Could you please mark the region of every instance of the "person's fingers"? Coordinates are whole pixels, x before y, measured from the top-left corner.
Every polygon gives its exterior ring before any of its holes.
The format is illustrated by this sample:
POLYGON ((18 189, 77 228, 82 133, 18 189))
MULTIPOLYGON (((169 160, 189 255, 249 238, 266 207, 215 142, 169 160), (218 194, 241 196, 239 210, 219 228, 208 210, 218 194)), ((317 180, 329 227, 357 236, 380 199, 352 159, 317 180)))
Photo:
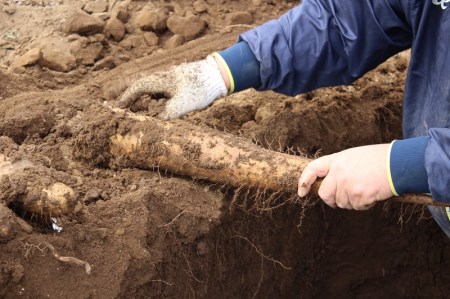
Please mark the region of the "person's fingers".
POLYGON ((360 210, 367 210, 375 206, 377 202, 376 201, 370 204, 367 204, 360 206, 360 210))
POLYGON ((152 88, 151 84, 151 80, 146 77, 135 80, 127 89, 126 89, 120 97, 119 100, 119 107, 123 108, 127 108, 128 107, 136 101, 136 99, 145 94, 151 92, 152 88))
POLYGON ((336 197, 336 205, 340 208, 351 210, 355 209, 351 201, 347 191, 346 188, 341 188, 344 186, 337 186, 336 197))
POLYGON ((329 156, 324 156, 315 160, 311 161, 305 168, 302 173, 299 179, 298 190, 298 195, 301 197, 305 196, 309 192, 312 185, 318 177, 323 177, 327 175, 329 170, 332 157, 332 155, 327 155, 329 156))
POLYGON ((177 107, 168 103, 167 103, 165 108, 163 112, 159 113, 158 117, 164 120, 169 120, 178 118, 191 111, 180 110, 176 108, 177 107))
POLYGON ((195 106, 193 104, 195 100, 190 100, 195 96, 195 92, 193 93, 189 88, 185 88, 184 92, 174 95, 171 99, 167 101, 163 112, 161 112, 158 116, 163 119, 168 120, 178 118, 190 112, 195 110, 195 106))
POLYGON ((174 87, 173 84, 175 84, 174 79, 168 74, 164 73, 160 73, 138 79, 131 84, 122 94, 119 99, 119 107, 123 108, 127 108, 131 105, 140 97, 146 94, 163 94, 172 95, 172 91, 174 87))
POLYGON ((319 189, 318 194, 321 199, 329 206, 333 208, 337 208, 336 197, 337 185, 336 178, 332 175, 328 174, 323 180, 319 189))

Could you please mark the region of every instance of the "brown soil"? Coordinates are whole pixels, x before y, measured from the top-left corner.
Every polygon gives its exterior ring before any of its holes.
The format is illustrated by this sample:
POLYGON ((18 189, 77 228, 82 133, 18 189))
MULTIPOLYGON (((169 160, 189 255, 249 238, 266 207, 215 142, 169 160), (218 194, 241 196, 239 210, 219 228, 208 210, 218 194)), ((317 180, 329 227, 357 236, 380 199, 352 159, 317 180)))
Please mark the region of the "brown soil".
MULTIPOLYGON (((422 207, 389 203, 364 212, 333 210, 313 198, 306 202, 292 199, 292 194, 273 195, 243 188, 237 189, 156 169, 152 171, 108 163, 110 156, 100 136, 108 136, 109 130, 126 127, 126 120, 111 116, 111 111, 103 104, 108 90, 124 79, 144 71, 157 71, 184 61, 193 61, 232 44, 238 34, 249 26, 227 26, 226 13, 250 10, 254 19, 252 26, 280 14, 292 6, 292 1, 225 1, 200 1, 209 9, 198 13, 209 25, 199 37, 180 46, 168 49, 163 42, 173 35, 167 30, 158 33, 161 42, 155 48, 143 47, 127 51, 123 45, 105 37, 102 57, 111 56, 115 63, 111 69, 79 64, 70 72, 59 72, 38 64, 22 67, 14 67, 14 59, 24 54, 39 37, 67 37, 59 27, 67 12, 82 5, 75 1, 0 1, 0 167, 9 163, 16 166, 13 172, 0 173, 0 298, 357 298, 446 298, 449 291, 450 242, 422 207), (54 206, 45 206, 37 213, 24 203, 57 203, 48 192, 42 196, 55 183, 63 184, 68 205, 57 208, 65 212, 58 215, 54 206), (267 196, 271 205, 259 205, 260 196, 267 196), (91 266, 90 275, 85 269, 86 262, 91 266)), ((327 154, 358 145, 386 142, 401 136, 402 91, 410 53, 405 52, 394 57, 351 86, 323 89, 295 97, 286 97, 270 92, 245 91, 218 101, 210 108, 184 117, 183 121, 246 137, 262 147, 292 154, 327 154)), ((189 1, 161 1, 160 6, 170 4, 172 13, 188 16, 194 8, 189 1)), ((129 6, 130 19, 134 20, 147 1, 130 1, 129 6)), ((147 103, 136 108, 140 114, 154 115, 147 103)), ((125 38, 142 34, 139 28, 127 33, 125 38)))

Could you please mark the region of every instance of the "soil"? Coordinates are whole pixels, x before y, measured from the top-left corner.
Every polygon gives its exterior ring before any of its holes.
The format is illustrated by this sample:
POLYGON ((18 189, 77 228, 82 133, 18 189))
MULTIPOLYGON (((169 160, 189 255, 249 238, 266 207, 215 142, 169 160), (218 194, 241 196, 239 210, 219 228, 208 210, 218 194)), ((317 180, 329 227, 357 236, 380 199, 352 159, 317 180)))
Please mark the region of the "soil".
MULTIPOLYGON (((450 288, 450 243, 423 207, 389 202, 364 212, 332 210, 315 198, 304 201, 292 200, 292 194, 280 195, 271 207, 257 206, 257 191, 218 184, 156 169, 150 170, 109 164, 109 152, 101 138, 127 121, 113 116, 104 101, 114 104, 108 97, 109 90, 142 72, 155 72, 186 61, 193 61, 232 44, 239 33, 279 15, 297 3, 289 1, 251 0, 194 1, 47 1, 0 1, 0 190, 0 297, 5 298, 392 298, 446 298, 450 288), (98 21, 74 33, 64 28, 74 11, 105 20, 116 19, 116 26, 102 27, 98 21), (187 21, 195 23, 195 31, 172 29, 159 22, 165 16, 177 15, 170 23, 187 21), (140 27, 139 18, 149 6, 158 13, 154 27, 140 27)), ((264 148, 291 154, 312 156, 331 153, 355 146, 385 142, 401 137, 402 92, 410 53, 405 52, 397 55, 350 86, 326 88, 294 97, 287 97, 271 92, 245 91, 217 101, 208 109, 187 115, 181 121, 243 137, 264 148)), ((135 113, 155 116, 146 107, 162 108, 158 103, 145 97, 135 113)))

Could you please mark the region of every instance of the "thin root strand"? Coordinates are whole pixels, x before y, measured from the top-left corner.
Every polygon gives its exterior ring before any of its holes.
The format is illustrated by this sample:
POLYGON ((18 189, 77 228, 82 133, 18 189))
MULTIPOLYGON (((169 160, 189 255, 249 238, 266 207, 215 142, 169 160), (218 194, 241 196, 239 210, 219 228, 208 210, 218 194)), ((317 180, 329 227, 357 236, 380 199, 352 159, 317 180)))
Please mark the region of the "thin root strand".
POLYGON ((86 274, 90 275, 91 273, 91 266, 88 262, 72 257, 61 256, 51 244, 47 242, 43 243, 50 249, 54 257, 59 261, 70 265, 79 266, 84 266, 85 268, 86 274))

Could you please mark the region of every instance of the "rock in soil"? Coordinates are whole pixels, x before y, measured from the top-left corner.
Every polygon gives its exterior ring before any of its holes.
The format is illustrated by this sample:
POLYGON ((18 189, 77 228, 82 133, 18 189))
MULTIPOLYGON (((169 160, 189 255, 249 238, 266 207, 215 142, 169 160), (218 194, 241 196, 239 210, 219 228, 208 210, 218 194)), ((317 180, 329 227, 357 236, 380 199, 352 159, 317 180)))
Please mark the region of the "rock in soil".
POLYGON ((110 56, 108 56, 104 58, 103 59, 96 62, 93 68, 93 71, 95 71, 103 69, 111 69, 115 67, 114 57, 110 56))
POLYGON ((105 27, 105 33, 107 37, 111 36, 116 42, 118 42, 122 40, 125 35, 125 27, 123 23, 117 18, 112 17, 108 20, 105 27))
POLYGON ((154 32, 145 32, 144 31, 143 36, 146 42, 149 46, 156 46, 158 44, 159 38, 154 32))
POLYGON ((88 65, 93 65, 100 57, 103 51, 103 47, 102 43, 98 42, 90 42, 90 39, 84 38, 73 42, 70 46, 71 53, 75 57, 77 64, 88 65))
POLYGON ((185 38, 180 35, 176 34, 175 34, 165 42, 165 48, 170 49, 176 48, 177 47, 183 44, 185 40, 185 38))
POLYGON ((118 19, 124 23, 128 22, 130 15, 128 11, 128 2, 126 1, 120 4, 115 7, 114 8, 112 12, 112 17, 114 17, 118 19))
POLYGON ((249 24, 252 24, 253 22, 253 17, 250 13, 246 12, 231 12, 233 13, 228 13, 225 17, 226 25, 249 24))
POLYGON ((136 24, 140 29, 145 30, 162 31, 167 28, 167 24, 168 16, 166 12, 162 10, 158 10, 156 11, 151 8, 147 7, 142 9, 137 18, 136 24))
POLYGON ((183 37, 186 41, 190 41, 202 33, 206 29, 206 24, 200 17, 192 15, 185 17, 181 17, 176 15, 172 15, 167 21, 167 25, 169 29, 172 33, 177 34, 183 37))
POLYGON ((13 64, 21 66, 29 66, 34 65, 38 63, 42 56, 42 52, 40 48, 33 48, 27 52, 23 55, 15 58, 13 64))
POLYGON ((75 12, 66 20, 65 27, 65 31, 70 34, 71 33, 77 33, 81 35, 91 35, 97 33, 101 33, 105 25, 104 21, 98 18, 82 12, 75 12))
POLYGON ((195 12, 200 13, 206 12, 207 10, 207 4, 202 0, 197 0, 193 2, 193 7, 195 11, 195 12))
POLYGON ((102 13, 106 11, 108 7, 108 5, 107 1, 103 0, 90 0, 92 1, 88 1, 83 7, 83 10, 89 13, 102 13))
POLYGON ((67 72, 73 70, 76 66, 76 58, 67 50, 59 49, 57 48, 47 47, 42 50, 42 58, 40 64, 45 67, 49 68, 49 69, 61 72, 67 72))

